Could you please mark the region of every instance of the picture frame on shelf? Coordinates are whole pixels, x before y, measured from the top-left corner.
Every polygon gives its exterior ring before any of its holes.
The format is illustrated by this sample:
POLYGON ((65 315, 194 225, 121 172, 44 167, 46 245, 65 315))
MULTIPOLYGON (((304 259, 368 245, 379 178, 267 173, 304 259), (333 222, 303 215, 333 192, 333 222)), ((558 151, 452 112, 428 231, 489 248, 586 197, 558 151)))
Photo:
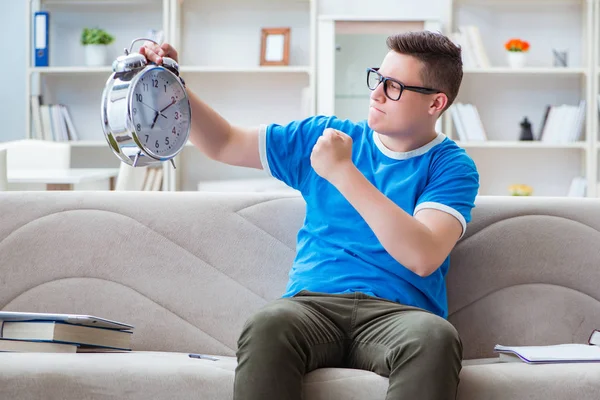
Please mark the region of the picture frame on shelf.
POLYGON ((289 65, 290 39, 291 30, 288 26, 284 28, 262 28, 261 33, 261 45, 260 66, 285 66, 289 65))

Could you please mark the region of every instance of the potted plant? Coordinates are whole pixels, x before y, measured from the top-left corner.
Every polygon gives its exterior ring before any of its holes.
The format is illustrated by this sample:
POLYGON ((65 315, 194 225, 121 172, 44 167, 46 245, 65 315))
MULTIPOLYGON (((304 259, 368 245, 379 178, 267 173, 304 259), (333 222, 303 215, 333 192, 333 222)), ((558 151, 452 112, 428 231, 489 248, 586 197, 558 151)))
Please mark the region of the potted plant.
POLYGON ((524 184, 514 184, 509 186, 509 191, 510 195, 515 196, 530 196, 533 194, 533 190, 531 186, 524 184))
POLYGON ((511 39, 505 43, 505 48, 508 53, 508 63, 511 68, 522 68, 525 64, 526 59, 525 54, 529 49, 530 46, 528 42, 517 38, 511 39))
POLYGON ((81 42, 85 49, 85 58, 87 66, 104 66, 107 62, 107 46, 114 42, 114 37, 102 29, 98 28, 84 28, 81 37, 81 42))

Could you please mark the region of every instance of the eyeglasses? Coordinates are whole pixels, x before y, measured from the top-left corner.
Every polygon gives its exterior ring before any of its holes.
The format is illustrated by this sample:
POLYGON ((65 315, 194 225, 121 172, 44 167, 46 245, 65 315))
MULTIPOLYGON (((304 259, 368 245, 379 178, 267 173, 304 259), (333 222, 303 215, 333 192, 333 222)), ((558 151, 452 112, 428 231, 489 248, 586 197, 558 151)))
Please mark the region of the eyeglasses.
POLYGON ((367 68, 367 85, 370 90, 374 90, 378 87, 380 83, 384 83, 383 89, 386 97, 393 101, 398 101, 400 98, 404 90, 412 91, 424 94, 430 94, 441 93, 441 91, 436 89, 414 86, 408 86, 392 78, 382 76, 378 71, 380 68, 367 68))

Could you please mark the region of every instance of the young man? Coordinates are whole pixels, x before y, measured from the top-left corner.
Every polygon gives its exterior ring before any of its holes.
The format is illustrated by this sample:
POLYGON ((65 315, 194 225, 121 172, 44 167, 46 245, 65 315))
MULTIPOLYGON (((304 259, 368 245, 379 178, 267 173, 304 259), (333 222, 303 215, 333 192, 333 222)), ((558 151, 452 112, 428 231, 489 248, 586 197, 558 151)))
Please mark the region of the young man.
MULTIPOLYGON (((455 400, 463 350, 456 329, 448 322, 445 283, 450 251, 464 233, 479 186, 476 166, 461 148, 434 129, 436 121, 455 99, 462 79, 461 51, 446 36, 429 32, 414 32, 388 37, 389 50, 380 67, 367 70, 368 85, 372 92, 367 121, 353 122, 320 115, 283 126, 275 125, 251 128, 234 127, 192 93, 192 142, 211 158, 233 165, 261 168, 301 192, 307 204, 305 222, 298 235, 297 252, 284 296, 265 307, 248 320, 239 339, 234 394, 236 400, 301 400, 303 375, 323 366, 364 369, 389 377, 388 400, 455 400)), ((148 45, 140 50, 152 61, 160 63, 162 55, 177 59, 177 52, 169 45, 148 45)))

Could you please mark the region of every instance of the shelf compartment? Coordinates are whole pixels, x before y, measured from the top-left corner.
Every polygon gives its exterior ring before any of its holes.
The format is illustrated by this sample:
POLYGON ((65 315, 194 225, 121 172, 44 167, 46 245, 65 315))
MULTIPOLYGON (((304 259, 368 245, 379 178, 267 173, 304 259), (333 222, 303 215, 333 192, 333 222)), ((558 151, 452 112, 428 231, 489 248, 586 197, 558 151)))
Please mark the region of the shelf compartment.
POLYGON ((464 148, 469 148, 478 149, 476 148, 491 149, 495 148, 502 149, 512 148, 521 149, 587 149, 587 143, 582 141, 569 143, 548 143, 537 141, 495 141, 469 142, 455 141, 458 145, 464 148))

